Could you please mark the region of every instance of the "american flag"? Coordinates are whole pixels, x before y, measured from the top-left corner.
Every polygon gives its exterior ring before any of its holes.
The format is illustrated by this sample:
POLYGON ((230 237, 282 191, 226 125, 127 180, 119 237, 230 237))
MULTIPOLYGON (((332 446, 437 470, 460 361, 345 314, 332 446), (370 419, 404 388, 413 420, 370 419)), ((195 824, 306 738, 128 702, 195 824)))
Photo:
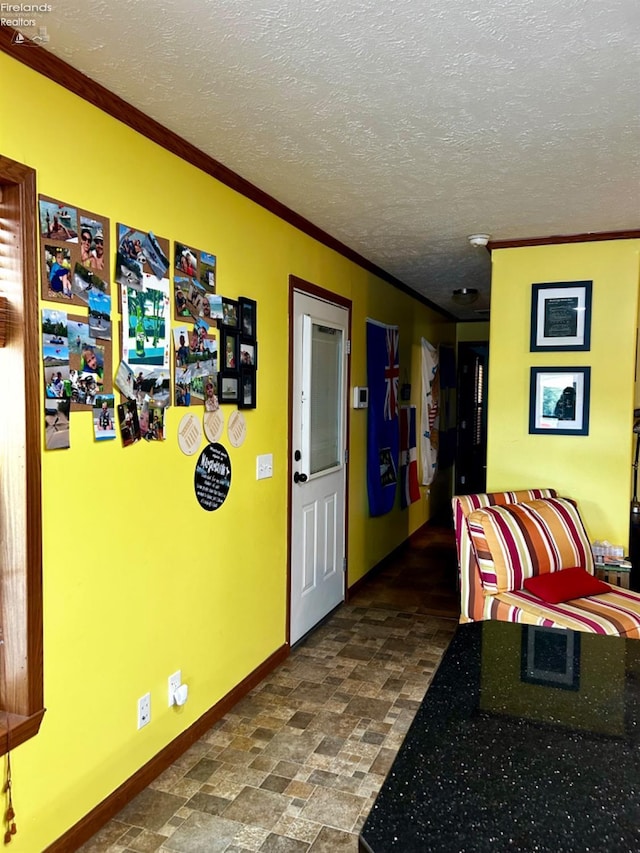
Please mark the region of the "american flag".
POLYGON ((384 373, 385 377, 385 387, 384 420, 391 420, 396 417, 398 408, 399 359, 398 349, 399 335, 397 328, 386 328, 386 350, 387 354, 384 373))

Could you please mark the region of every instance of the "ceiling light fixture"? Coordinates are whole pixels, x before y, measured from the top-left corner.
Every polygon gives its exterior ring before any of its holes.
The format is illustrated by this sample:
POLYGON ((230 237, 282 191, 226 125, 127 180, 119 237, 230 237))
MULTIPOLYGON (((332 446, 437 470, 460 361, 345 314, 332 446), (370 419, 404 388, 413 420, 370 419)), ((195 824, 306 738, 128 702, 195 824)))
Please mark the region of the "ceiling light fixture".
POLYGON ((472 247, 477 248, 482 248, 487 246, 492 236, 488 234, 475 234, 469 236, 468 240, 472 247))
POLYGON ((452 300, 459 305, 470 305, 477 301, 479 297, 479 291, 475 288, 469 288, 463 287, 452 291, 452 300))

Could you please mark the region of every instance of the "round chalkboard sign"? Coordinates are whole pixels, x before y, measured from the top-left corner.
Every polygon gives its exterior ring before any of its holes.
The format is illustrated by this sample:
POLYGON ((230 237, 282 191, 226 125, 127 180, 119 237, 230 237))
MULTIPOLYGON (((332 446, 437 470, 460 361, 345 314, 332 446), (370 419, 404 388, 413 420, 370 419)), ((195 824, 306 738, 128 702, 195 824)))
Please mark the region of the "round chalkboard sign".
POLYGON ((196 465, 194 477, 195 495, 201 507, 208 511, 213 511, 220 507, 226 498, 230 487, 231 477, 231 465, 229 456, 224 446, 218 443, 213 443, 206 446, 201 452, 196 465))

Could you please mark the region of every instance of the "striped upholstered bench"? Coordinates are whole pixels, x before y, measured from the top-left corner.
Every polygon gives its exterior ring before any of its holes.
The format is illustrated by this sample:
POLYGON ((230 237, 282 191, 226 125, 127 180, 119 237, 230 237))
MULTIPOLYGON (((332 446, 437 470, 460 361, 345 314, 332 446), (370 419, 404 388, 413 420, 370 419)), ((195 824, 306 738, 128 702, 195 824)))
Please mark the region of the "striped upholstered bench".
POLYGON ((553 489, 533 489, 519 491, 455 496, 452 502, 460 578, 461 608, 460 621, 464 623, 491 619, 605 634, 640 638, 640 594, 595 580, 593 558, 588 537, 575 502, 559 497, 553 489), (541 582, 545 585, 565 582, 564 600, 556 601, 556 594, 536 593, 527 588, 541 582), (574 575, 578 575, 588 594, 580 593, 574 598, 572 588, 574 575), (565 570, 574 570, 563 575, 551 575, 565 570), (576 566, 585 571, 575 572, 576 566))

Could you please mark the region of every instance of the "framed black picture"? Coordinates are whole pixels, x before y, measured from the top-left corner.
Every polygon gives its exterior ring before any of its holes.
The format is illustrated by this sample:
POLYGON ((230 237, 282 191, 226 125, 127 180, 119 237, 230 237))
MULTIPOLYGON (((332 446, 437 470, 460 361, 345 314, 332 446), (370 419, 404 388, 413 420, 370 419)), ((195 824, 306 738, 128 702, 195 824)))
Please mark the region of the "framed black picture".
POLYGON ((529 434, 589 435, 590 367, 531 367, 530 380, 530 395, 529 434))
POLYGON ((239 364, 240 368, 250 367, 257 370, 257 341, 248 342, 241 336, 239 345, 240 351, 239 364))
POLYGON ((575 631, 527 625, 522 627, 521 653, 521 681, 542 686, 577 691, 580 686, 580 633, 575 631))
POLYGON ((592 298, 592 281, 577 281, 575 282, 542 283, 532 284, 530 351, 590 351, 591 310, 592 298))
POLYGON ((218 399, 220 404, 239 403, 239 372, 223 371, 218 372, 218 399))
POLYGON ((221 347, 220 370, 225 371, 237 371, 239 362, 239 344, 240 338, 237 330, 233 330, 223 327, 221 331, 221 347))
POLYGON ((246 341, 255 341, 257 334, 257 305, 256 301, 245 297, 239 297, 239 326, 241 334, 246 341))
POLYGON ((241 367, 240 372, 239 394, 238 405, 238 409, 247 409, 256 408, 256 372, 254 368, 248 367, 241 367))
POLYGON ((238 329, 239 324, 238 301, 222 296, 222 318, 220 322, 221 326, 233 329, 238 329))

